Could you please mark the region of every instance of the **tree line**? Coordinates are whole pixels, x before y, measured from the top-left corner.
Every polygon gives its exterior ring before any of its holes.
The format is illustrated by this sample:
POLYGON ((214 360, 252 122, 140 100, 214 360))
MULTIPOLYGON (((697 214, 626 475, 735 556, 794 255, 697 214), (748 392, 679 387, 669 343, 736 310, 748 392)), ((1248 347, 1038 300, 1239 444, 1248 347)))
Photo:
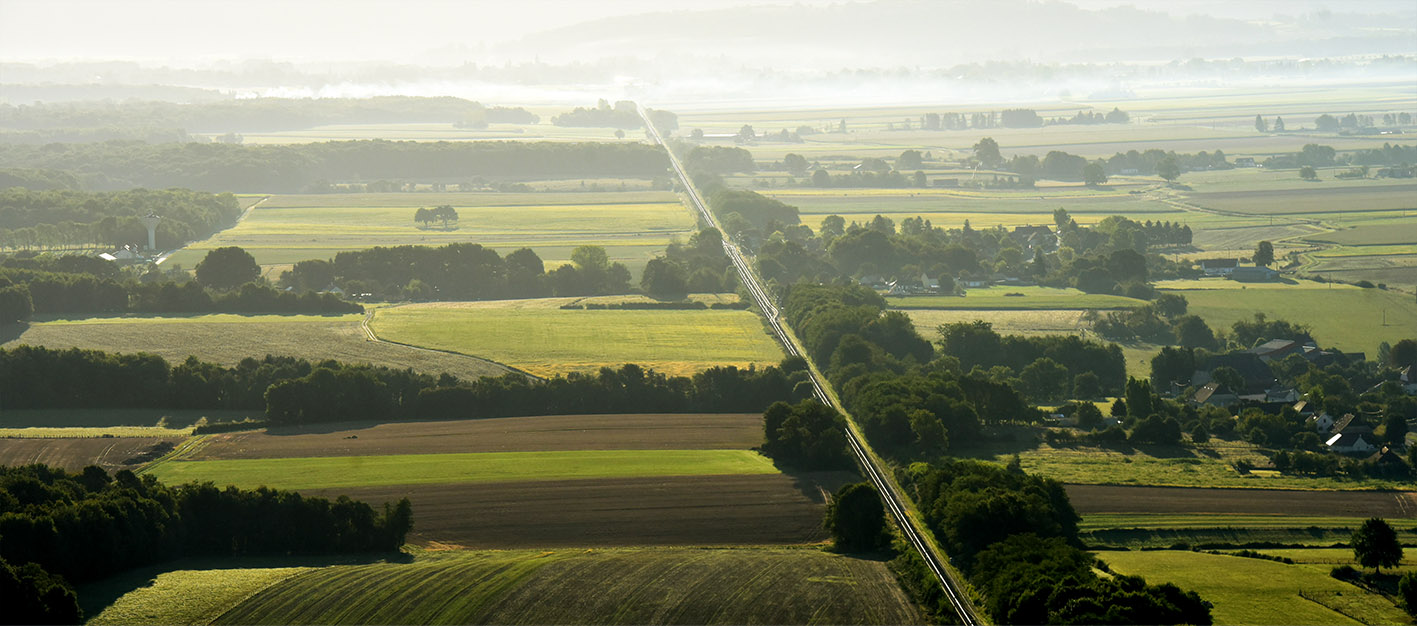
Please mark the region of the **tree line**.
POLYGON ((617 101, 612 105, 604 99, 600 99, 594 108, 578 107, 568 112, 552 117, 552 123, 557 126, 576 127, 608 127, 628 130, 641 128, 644 124, 633 101, 617 101))
POLYGON ((14 259, 0 263, 0 324, 27 321, 35 314, 115 313, 284 313, 329 314, 363 313, 363 306, 327 293, 281 291, 257 282, 247 282, 233 289, 208 288, 199 280, 178 281, 157 277, 148 281, 85 272, 57 272, 27 269, 9 265, 14 259))
POLYGON ((228 409, 264 410, 270 424, 296 424, 335 421, 498 417, 549 414, 743 412, 761 411, 773 402, 798 398, 810 393, 802 369, 714 367, 688 377, 668 376, 631 364, 590 373, 574 373, 542 380, 516 374, 465 381, 447 374, 438 376, 378 366, 348 364, 330 360, 315 362, 289 357, 248 358, 229 368, 190 357, 176 366, 153 354, 117 354, 81 349, 58 350, 22 345, 0 351, 0 409, 131 408, 228 409))
POLYGON ((178 187, 206 191, 254 191, 288 193, 326 189, 331 181, 458 179, 471 176, 529 177, 533 176, 646 177, 662 176, 669 163, 665 154, 656 146, 635 142, 622 143, 479 141, 437 142, 360 140, 287 145, 179 144, 148 144, 132 142, 38 146, 0 144, 0 168, 24 168, 73 172, 87 189, 168 188, 178 187))
POLYGON ((115 192, 87 192, 68 190, 32 191, 19 186, 0 190, 0 248, 25 249, 101 245, 146 247, 148 231, 138 218, 151 214, 163 216, 156 230, 156 243, 160 249, 173 249, 191 241, 204 238, 233 224, 242 211, 235 197, 225 193, 217 195, 180 189, 151 190, 143 189, 115 192))
POLYGON ((334 284, 349 293, 367 293, 379 298, 422 300, 479 300, 484 299, 606 295, 630 293, 630 271, 622 263, 610 261, 603 247, 597 246, 579 246, 571 252, 571 262, 548 271, 540 257, 529 248, 518 249, 503 257, 494 250, 472 243, 455 243, 437 247, 409 245, 340 252, 333 259, 300 261, 280 276, 278 284, 289 288, 322 290, 334 284))
POLYGON ((251 490, 194 483, 173 486, 124 470, 112 475, 93 465, 75 474, 41 464, 16 467, 0 466, 0 597, 6 597, 6 618, 21 623, 82 623, 82 618, 71 583, 92 581, 135 567, 181 557, 392 552, 402 546, 413 522, 411 505, 407 498, 378 512, 365 503, 342 496, 333 501, 263 487, 251 490))
POLYGON ((321 125, 429 122, 458 123, 469 126, 491 123, 534 123, 540 118, 520 108, 488 107, 478 102, 452 97, 377 96, 368 98, 332 98, 294 99, 270 97, 190 103, 154 101, 90 101, 0 105, 0 127, 30 130, 83 129, 178 129, 189 132, 254 132, 304 129, 321 125))

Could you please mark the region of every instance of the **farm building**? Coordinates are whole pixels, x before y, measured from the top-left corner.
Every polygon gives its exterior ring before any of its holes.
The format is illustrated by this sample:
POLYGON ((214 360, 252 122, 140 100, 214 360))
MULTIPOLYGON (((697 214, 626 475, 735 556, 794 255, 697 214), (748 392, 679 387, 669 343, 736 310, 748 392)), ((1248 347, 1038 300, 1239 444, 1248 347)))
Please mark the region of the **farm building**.
POLYGON ((1332 416, 1326 412, 1322 412, 1317 415, 1313 415, 1306 420, 1306 425, 1312 427, 1317 434, 1326 434, 1331 431, 1335 422, 1332 416))
POLYGON ((1238 157, 1233 161, 1234 167, 1257 167, 1257 163, 1253 157, 1238 157))
POLYGON ((1275 339, 1245 351, 1247 353, 1254 354, 1259 357, 1262 361, 1267 362, 1284 359, 1291 354, 1302 353, 1303 346, 1298 342, 1293 340, 1275 339))
POLYGON ((1202 386, 1195 392, 1190 401, 1192 405, 1197 406, 1211 405, 1218 406, 1227 406, 1238 401, 1240 397, 1218 382, 1211 382, 1202 386))
POLYGON ((1372 442, 1372 429, 1367 424, 1357 420, 1356 416, 1352 414, 1346 414, 1334 423, 1332 430, 1333 434, 1325 443, 1332 451, 1351 454, 1358 453, 1364 454, 1372 452, 1378 449, 1372 442))
POLYGON ((1026 247, 1030 251, 1041 248, 1046 252, 1057 248, 1058 238, 1049 226, 1044 225, 1040 226, 1023 226, 1015 227, 1011 234, 1013 239, 1026 247))
POLYGON ((1232 280, 1243 282, 1274 282, 1279 280, 1280 276, 1278 271, 1265 267, 1256 266, 1254 267, 1234 267, 1227 276, 1232 280))
POLYGON ((1238 264, 1238 259, 1205 259, 1200 261, 1200 265, 1206 276, 1227 276, 1234 272, 1238 264))

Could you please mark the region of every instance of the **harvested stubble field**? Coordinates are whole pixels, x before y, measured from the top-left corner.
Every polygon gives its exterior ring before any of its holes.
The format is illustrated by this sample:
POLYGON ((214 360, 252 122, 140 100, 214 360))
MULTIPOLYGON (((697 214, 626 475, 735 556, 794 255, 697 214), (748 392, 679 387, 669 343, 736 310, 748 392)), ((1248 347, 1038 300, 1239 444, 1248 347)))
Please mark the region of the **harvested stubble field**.
POLYGON ((1329 186, 1319 182, 1296 181, 1297 185, 1287 189, 1269 189, 1188 193, 1188 201, 1201 207, 1232 212, 1263 215, 1291 215, 1332 212, 1339 208, 1368 211, 1412 209, 1417 208, 1417 184, 1376 184, 1369 186, 1329 186))
POLYGON ((1392 220, 1382 224, 1363 225, 1334 232, 1306 237, 1307 241, 1330 243, 1340 245, 1364 247, 1349 253, 1358 254, 1360 250, 1367 249, 1369 254, 1392 253, 1413 253, 1410 244, 1417 243, 1417 215, 1410 219, 1392 220))
POLYGON ((1097 553, 1113 570, 1123 574, 1144 576, 1151 583, 1169 582, 1194 591, 1214 604, 1212 615, 1216 624, 1389 624, 1410 623, 1410 618, 1385 598, 1329 576, 1330 565, 1301 563, 1291 565, 1267 560, 1184 551, 1109 552, 1097 553))
POLYGON ((291 356, 315 361, 328 359, 412 369, 436 375, 445 372, 467 379, 505 374, 508 369, 480 359, 366 340, 359 326, 361 315, 316 316, 312 315, 239 315, 216 314, 170 317, 144 316, 61 319, 33 322, 2 345, 28 344, 60 349, 76 347, 124 353, 147 352, 157 354, 175 365, 190 356, 224 365, 233 365, 248 357, 260 358, 266 355, 291 356))
POLYGON ((478 243, 504 253, 530 246, 549 264, 568 260, 570 250, 579 245, 605 246, 611 259, 638 269, 675 237, 686 238, 695 230, 695 221, 674 193, 665 192, 534 193, 467 193, 332 194, 275 196, 252 211, 248 217, 235 226, 175 253, 169 261, 193 268, 212 248, 237 245, 251 253, 261 265, 286 264, 308 259, 327 259, 341 251, 400 245, 442 245, 458 242, 478 243), (416 208, 453 205, 461 218, 446 229, 440 223, 424 228, 413 221, 416 208))
POLYGON ((0 466, 16 466, 40 463, 76 472, 89 465, 97 465, 111 472, 126 467, 132 469, 124 461, 150 450, 157 444, 165 442, 175 444, 181 441, 181 437, 82 437, 60 438, 51 437, 37 438, 9 436, 0 436, 0 466))
POLYGON ((1007 463, 1016 452, 1024 470, 1071 484, 1174 487, 1228 487, 1248 489, 1346 490, 1403 489, 1410 485, 1403 482, 1367 478, 1303 477, 1257 471, 1242 474, 1233 467, 1237 463, 1248 463, 1259 468, 1269 465, 1267 457, 1252 444, 1237 441, 1214 439, 1207 443, 1191 447, 1176 446, 1106 447, 1086 445, 1056 447, 1041 443, 1021 451, 1016 445, 957 449, 956 455, 1007 463))
POLYGON ((1304 491, 1264 489, 1184 488, 1068 484, 1066 489, 1075 509, 1084 516, 1101 513, 1127 513, 1176 515, 1229 514, 1358 518, 1373 517, 1417 519, 1417 491, 1304 491))
POLYGON ((882 562, 840 556, 809 549, 648 549, 423 553, 412 563, 384 563, 327 567, 290 577, 257 593, 217 619, 218 624, 284 623, 364 624, 377 623, 462 624, 475 623, 662 624, 831 623, 854 624, 910 624, 921 620, 882 562))
POLYGON ((255 463, 272 487, 306 478, 298 471, 313 458, 339 464, 338 487, 327 483, 301 491, 310 495, 347 495, 376 505, 409 496, 417 519, 410 541, 416 544, 485 547, 790 544, 819 542, 827 538, 820 523, 826 496, 855 477, 843 472, 784 475, 746 449, 761 442, 761 415, 678 415, 547 416, 388 424, 344 423, 207 436, 184 461, 160 464, 157 474, 192 463, 255 463), (538 462, 556 451, 584 458, 611 455, 576 474, 568 473, 574 458, 558 465, 538 462), (391 455, 438 462, 398 473, 376 467, 391 455), (481 481, 491 474, 491 462, 509 454, 522 454, 492 482, 481 481), (647 467, 631 465, 665 452, 693 457, 647 467), (460 467, 447 465, 448 458, 465 461, 460 467), (744 454, 753 460, 745 466, 740 459, 744 454), (713 475, 726 467, 735 473, 713 475))
POLYGON ((1091 325, 1084 320, 1085 310, 994 310, 904 309, 914 324, 918 333, 930 339, 936 338, 936 329, 941 325, 979 320, 990 321, 994 330, 1001 334, 1034 336, 1041 335, 1078 334, 1091 325))
POLYGON ((767 335, 758 315, 744 310, 563 310, 556 308, 569 299, 557 298, 536 300, 408 305, 379 310, 370 326, 381 338, 401 343, 475 355, 543 376, 579 371, 584 373, 631 362, 670 375, 689 375, 714 366, 760 366, 778 363, 783 355, 778 345, 767 335))
POLYGON ((964 296, 925 296, 887 297, 889 306, 900 309, 967 309, 990 310, 1057 310, 1120 309, 1143 305, 1145 301, 1127 297, 1103 294, 1090 294, 1071 288, 1059 288, 1035 286, 995 286, 987 288, 968 289, 964 296))

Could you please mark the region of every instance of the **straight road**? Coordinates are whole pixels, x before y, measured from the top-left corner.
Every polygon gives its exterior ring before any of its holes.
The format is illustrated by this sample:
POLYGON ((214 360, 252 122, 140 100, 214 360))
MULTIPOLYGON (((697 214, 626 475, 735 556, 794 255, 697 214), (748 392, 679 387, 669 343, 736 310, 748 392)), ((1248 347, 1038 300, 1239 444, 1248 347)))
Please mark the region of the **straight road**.
MULTIPOLYGON (((894 481, 869 452, 864 442, 853 428, 848 428, 846 433, 853 452, 868 478, 882 496, 884 502, 908 541, 921 555, 923 560, 939 580, 962 624, 971 625, 982 623, 964 591, 963 587, 943 564, 939 556, 922 537, 923 530, 917 527, 904 506, 904 500, 894 481)), ((767 294, 739 247, 732 243, 725 232, 723 244, 743 284, 768 321, 777 338, 792 356, 802 356, 789 332, 782 323, 780 313, 775 301, 767 294)), ((714 228, 723 231, 689 178, 681 163, 641 107, 640 114, 652 138, 665 149, 675 173, 689 196, 693 208, 704 222, 714 228)), ((808 369, 815 395, 820 402, 846 413, 824 389, 827 384, 814 369, 808 369)))

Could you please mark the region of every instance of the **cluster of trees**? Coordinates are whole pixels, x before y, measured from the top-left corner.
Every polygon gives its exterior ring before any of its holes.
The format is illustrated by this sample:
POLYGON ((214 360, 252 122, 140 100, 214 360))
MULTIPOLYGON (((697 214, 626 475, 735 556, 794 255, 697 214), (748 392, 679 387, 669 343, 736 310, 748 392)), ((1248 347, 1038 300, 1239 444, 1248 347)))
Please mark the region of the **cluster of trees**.
POLYGON ((644 125, 634 101, 616 101, 613 106, 604 99, 600 99, 595 107, 591 108, 578 107, 569 112, 554 116, 552 120, 553 125, 571 127, 605 127, 623 129, 638 129, 644 125))
POLYGON ((0 143, 0 168, 20 167, 74 172, 88 189, 165 188, 178 187, 209 191, 301 192, 312 189, 327 189, 330 181, 458 179, 473 176, 661 177, 669 165, 667 157, 659 147, 637 142, 597 143, 482 141, 437 142, 360 140, 286 145, 178 144, 147 144, 128 142, 34 146, 0 143))
MULTIPOLYGON (((1380 118, 1367 114, 1350 113, 1340 118, 1330 114, 1322 114, 1315 119, 1315 129, 1323 132, 1356 131, 1364 129, 1371 129, 1377 126, 1379 118, 1384 126, 1408 125, 1412 123, 1411 113, 1403 112, 1397 113, 1386 113, 1380 118)), ((1276 131, 1283 131, 1282 123, 1277 125, 1276 131)), ((1257 117, 1257 128, 1261 118, 1257 117)))
POLYGON ((1079 519, 1059 482, 1025 474, 1015 466, 1004 468, 980 462, 959 460, 914 464, 900 474, 904 486, 914 497, 926 522, 953 560, 967 574, 973 586, 985 596, 988 613, 997 623, 1009 624, 1076 623, 1113 624, 1211 624, 1210 605, 1193 592, 1184 591, 1170 584, 1150 585, 1138 577, 1115 575, 1103 578, 1093 571, 1106 567, 1082 549, 1076 530, 1079 519))
POLYGON ((417 246, 376 247, 364 250, 340 252, 331 260, 310 260, 298 262, 280 276, 278 284, 299 289, 324 289, 333 283, 350 293, 368 293, 380 298, 426 300, 464 300, 622 294, 630 292, 630 272, 622 263, 610 261, 604 249, 598 246, 580 246, 572 251, 570 262, 548 272, 539 256, 529 248, 519 249, 502 258, 495 250, 471 243, 455 243, 439 247, 417 246))
POLYGON ((29 259, 7 259, 0 263, 0 324, 28 320, 33 313, 102 313, 125 312, 180 313, 212 312, 327 313, 360 313, 364 307, 327 293, 278 291, 260 282, 259 267, 248 253, 236 247, 214 249, 196 268, 196 281, 179 272, 181 282, 165 278, 159 273, 144 274, 144 279, 125 278, 116 265, 100 259, 75 255, 29 259))
POLYGON ((804 471, 848 470, 853 468, 854 464, 847 447, 845 418, 836 410, 813 399, 806 399, 794 404, 780 401, 770 405, 764 414, 764 441, 761 451, 781 465, 804 471))
POLYGON ((464 381, 446 374, 436 377, 407 370, 325 361, 316 363, 289 357, 247 358, 231 368, 190 358, 174 366, 152 354, 116 354, 80 349, 58 350, 22 345, 0 351, 0 398, 4 409, 110 408, 156 408, 265 410, 270 423, 290 424, 367 419, 444 418, 476 418, 547 414, 622 413, 756 412, 779 400, 796 400, 811 394, 803 368, 711 368, 689 377, 670 377, 632 364, 538 381, 518 374, 464 381))
POLYGON ((977 373, 980 378, 1007 381, 1034 402, 1054 402, 1069 398, 1091 399, 1121 393, 1126 374, 1125 361, 1119 346, 1088 341, 1077 336, 1035 337, 1016 335, 1000 336, 987 321, 977 320, 943 325, 938 328, 940 352, 958 359, 961 370, 977 373))
POLYGON ((0 169, 0 189, 7 189, 13 187, 21 187, 26 189, 38 191, 53 190, 79 190, 83 189, 81 181, 72 173, 63 171, 20 168, 0 169))
POLYGON ((0 103, 0 127, 18 129, 181 129, 188 132, 249 132, 303 129, 319 125, 430 122, 486 123, 491 122, 535 123, 538 117, 520 108, 487 107, 477 102, 451 97, 378 96, 367 98, 268 98, 232 99, 191 103, 95 100, 11 105, 0 103))
POLYGON ((708 205, 724 228, 732 236, 749 240, 758 238, 757 236, 800 224, 800 218, 796 207, 750 190, 733 189, 710 180, 701 184, 696 181, 696 185, 707 195, 708 205))
POLYGON ((415 212, 414 221, 428 227, 433 221, 440 221, 446 230, 451 222, 456 222, 460 219, 458 213, 454 207, 450 205, 440 205, 431 209, 420 207, 415 212))
MULTIPOLYGON (((25 603, 36 623, 78 623, 82 621, 70 583, 91 581, 134 567, 185 556, 281 555, 395 551, 402 546, 413 522, 409 499, 385 506, 382 512, 343 496, 335 501, 264 488, 254 490, 218 489, 210 483, 169 486, 124 470, 112 476, 93 465, 76 474, 43 465, 16 466, 0 469, 0 592, 10 591, 5 579, 15 574, 36 593, 25 603)), ((10 594, 5 593, 7 618, 13 618, 10 594)))
POLYGON ((738 284, 737 274, 724 250, 722 234, 716 229, 709 228, 697 233, 686 243, 673 242, 667 247, 664 255, 650 260, 645 267, 640 284, 642 291, 655 298, 676 299, 691 293, 720 293, 734 291, 738 284))
POLYGON ((1061 117, 1048 120, 1048 125, 1091 125, 1108 123, 1115 124, 1125 124, 1130 122, 1130 115, 1115 106, 1112 111, 1105 113, 1080 111, 1071 118, 1061 117))
POLYGON ((675 145, 676 151, 683 153, 684 168, 697 175, 706 175, 717 176, 741 172, 746 173, 756 171, 756 165, 750 152, 743 148, 720 146, 697 146, 689 147, 682 145, 675 145), (688 152, 683 152, 686 147, 688 152))
POLYGON ((139 189, 119 192, 97 193, 68 190, 33 191, 22 187, 0 189, 0 248, 24 249, 89 246, 97 244, 147 246, 147 231, 138 218, 151 214, 163 216, 156 232, 156 242, 160 249, 178 248, 185 242, 203 238, 234 223, 242 211, 235 197, 225 193, 217 195, 180 189, 153 190, 139 189))
POLYGON ((953 293, 958 279, 988 279, 999 274, 1054 287, 1075 287, 1091 293, 1120 293, 1139 298, 1155 297, 1148 280, 1194 276, 1200 274, 1188 263, 1172 261, 1153 251, 1153 247, 1185 245, 1192 239, 1189 227, 1169 222, 1138 222, 1114 215, 1091 227, 1082 227, 1062 209, 1055 212, 1056 235, 1045 233, 1030 237, 1000 227, 977 231, 966 222, 962 228, 946 230, 919 218, 906 218, 898 227, 892 220, 878 215, 868 223, 847 223, 840 216, 825 217, 817 234, 804 225, 779 225, 765 238, 755 229, 745 241, 757 247, 758 270, 770 285, 785 285, 802 280, 831 281, 845 276, 895 278, 898 284, 919 284, 922 276, 938 279, 941 293, 953 293))

